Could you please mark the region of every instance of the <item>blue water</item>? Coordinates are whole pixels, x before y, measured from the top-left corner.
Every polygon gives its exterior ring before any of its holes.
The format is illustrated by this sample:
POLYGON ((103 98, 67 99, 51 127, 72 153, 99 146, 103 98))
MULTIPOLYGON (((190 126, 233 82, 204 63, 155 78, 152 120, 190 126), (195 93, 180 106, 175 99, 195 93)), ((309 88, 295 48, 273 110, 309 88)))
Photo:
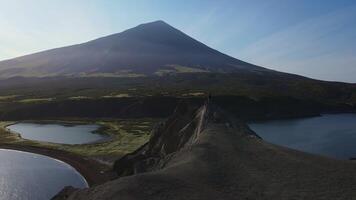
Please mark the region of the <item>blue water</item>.
POLYGON ((348 159, 352 157, 356 157, 356 114, 330 114, 317 117, 298 119, 269 121, 249 124, 250 128, 256 132, 261 137, 265 140, 272 143, 310 153, 317 154, 340 159, 348 159))
POLYGON ((67 164, 57 160, 44 156, 36 154, 24 152, 0 149, 0 200, 47 200, 51 198, 66 186, 71 185, 78 188, 83 188, 88 187, 88 185, 84 178, 73 168, 67 164))
POLYGON ((59 124, 47 124, 25 123, 18 123, 13 125, 8 126, 7 128, 12 131, 20 134, 22 138, 33 140, 65 144, 82 144, 94 142, 102 140, 108 137, 102 134, 98 134, 92 133, 100 127, 97 125, 79 125, 67 126, 59 124))

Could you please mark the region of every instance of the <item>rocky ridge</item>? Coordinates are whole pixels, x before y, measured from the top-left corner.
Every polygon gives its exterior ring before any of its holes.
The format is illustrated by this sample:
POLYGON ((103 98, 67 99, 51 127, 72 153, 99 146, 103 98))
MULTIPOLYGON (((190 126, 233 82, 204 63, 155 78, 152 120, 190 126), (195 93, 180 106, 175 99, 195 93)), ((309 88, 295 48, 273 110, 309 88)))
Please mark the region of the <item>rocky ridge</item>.
POLYGON ((117 161, 114 167, 120 178, 88 189, 76 190, 68 187, 53 199, 84 200, 100 199, 209 199, 353 199, 356 195, 356 168, 354 162, 336 160, 304 153, 270 144, 261 139, 243 123, 233 118, 207 101, 200 109, 181 101, 173 115, 155 129, 149 142, 134 152, 117 161))

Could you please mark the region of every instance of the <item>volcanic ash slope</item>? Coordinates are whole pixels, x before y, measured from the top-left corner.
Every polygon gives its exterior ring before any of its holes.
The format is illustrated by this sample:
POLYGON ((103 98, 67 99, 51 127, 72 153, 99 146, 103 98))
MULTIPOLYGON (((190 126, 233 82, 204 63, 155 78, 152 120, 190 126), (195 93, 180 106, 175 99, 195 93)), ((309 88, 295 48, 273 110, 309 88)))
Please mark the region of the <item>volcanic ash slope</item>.
POLYGON ((197 110, 182 102, 169 119, 154 130, 151 140, 135 152, 124 157, 115 163, 115 170, 122 177, 107 183, 87 189, 63 192, 54 199, 86 200, 135 199, 231 199, 331 199, 356 199, 356 165, 350 161, 340 161, 312 155, 269 144, 258 137, 242 123, 229 117, 223 112, 208 103, 204 105, 197 110))

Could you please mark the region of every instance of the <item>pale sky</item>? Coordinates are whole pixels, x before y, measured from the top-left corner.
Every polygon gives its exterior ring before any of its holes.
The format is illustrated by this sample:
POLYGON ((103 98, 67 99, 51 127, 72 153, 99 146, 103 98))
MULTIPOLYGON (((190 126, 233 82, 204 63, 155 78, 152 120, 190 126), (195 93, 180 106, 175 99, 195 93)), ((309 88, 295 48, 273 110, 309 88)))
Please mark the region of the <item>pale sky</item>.
POLYGON ((0 0, 0 60, 7 59, 40 51, 84 42, 107 35, 119 32, 142 23, 159 20, 163 20, 209 46, 239 59, 272 69, 298 74, 318 79, 351 82, 356 82, 356 1, 350 0, 221 0, 195 0, 187 1, 165 0, 0 0))

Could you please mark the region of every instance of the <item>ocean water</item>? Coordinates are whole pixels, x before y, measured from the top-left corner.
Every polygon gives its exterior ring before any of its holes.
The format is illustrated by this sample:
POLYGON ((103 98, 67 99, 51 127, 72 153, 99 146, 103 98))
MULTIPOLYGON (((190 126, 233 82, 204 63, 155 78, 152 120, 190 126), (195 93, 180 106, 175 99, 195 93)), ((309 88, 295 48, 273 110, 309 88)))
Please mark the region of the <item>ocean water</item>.
POLYGON ((280 120, 268 121, 256 123, 250 123, 249 126, 253 130, 261 137, 268 142, 310 153, 322 155, 339 159, 348 159, 356 156, 356 114, 328 114, 320 117, 304 118, 300 119, 280 120))
POLYGON ((83 188, 88 187, 88 185, 84 178, 72 167, 69 165, 60 161, 44 156, 36 154, 18 151, 0 149, 0 200, 47 200, 51 198, 66 186, 71 185, 78 188, 83 188))

